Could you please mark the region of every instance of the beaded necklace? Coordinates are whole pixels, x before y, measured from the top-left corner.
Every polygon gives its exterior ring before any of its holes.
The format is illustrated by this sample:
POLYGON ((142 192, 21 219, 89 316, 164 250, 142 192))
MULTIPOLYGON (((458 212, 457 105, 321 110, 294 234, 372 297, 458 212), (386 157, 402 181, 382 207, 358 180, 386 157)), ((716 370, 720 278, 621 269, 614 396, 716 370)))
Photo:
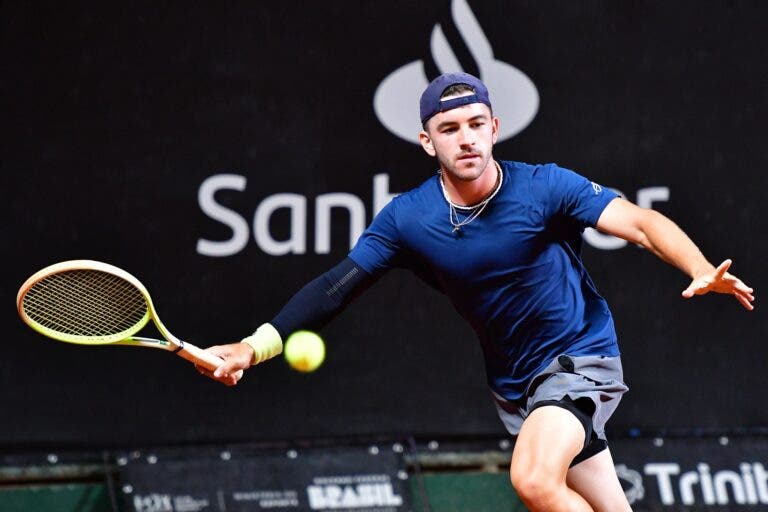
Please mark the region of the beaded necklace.
POLYGON ((496 187, 490 195, 475 205, 467 206, 458 205, 452 202, 449 197, 445 188, 441 171, 437 171, 440 175, 439 180, 444 197, 449 205, 449 218, 450 222, 453 227, 452 232, 458 232, 464 226, 475 220, 482 212, 499 191, 501 187, 503 179, 503 173, 498 163, 494 160, 498 174, 496 187), (458 211, 461 210, 468 213, 464 220, 460 220, 458 211))

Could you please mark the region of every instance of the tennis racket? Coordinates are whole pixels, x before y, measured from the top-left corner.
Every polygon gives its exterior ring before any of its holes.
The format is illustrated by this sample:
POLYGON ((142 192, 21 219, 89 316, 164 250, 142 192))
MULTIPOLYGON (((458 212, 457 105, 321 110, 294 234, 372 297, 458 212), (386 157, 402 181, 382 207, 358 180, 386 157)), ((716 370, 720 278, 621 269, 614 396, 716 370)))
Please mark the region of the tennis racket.
POLYGON ((155 348, 172 352, 212 371, 222 363, 221 359, 189 343, 184 342, 172 335, 159 319, 147 290, 138 279, 122 269, 102 262, 87 260, 71 260, 51 265, 32 275, 21 287, 17 295, 17 309, 23 321, 33 329, 46 336, 61 341, 85 345, 124 345, 155 348), (134 336, 147 324, 151 318, 164 339, 157 339, 134 336))

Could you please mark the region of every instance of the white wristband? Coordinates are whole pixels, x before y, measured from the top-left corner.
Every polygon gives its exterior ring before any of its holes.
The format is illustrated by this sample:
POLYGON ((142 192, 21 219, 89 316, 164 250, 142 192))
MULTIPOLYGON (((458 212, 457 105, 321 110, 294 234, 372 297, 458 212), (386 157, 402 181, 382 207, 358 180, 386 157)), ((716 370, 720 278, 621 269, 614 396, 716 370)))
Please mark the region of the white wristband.
POLYGON ((250 345, 254 352, 253 361, 250 363, 255 365, 280 354, 283 348, 283 343, 279 333, 270 323, 264 323, 251 335, 243 339, 241 342, 250 345))

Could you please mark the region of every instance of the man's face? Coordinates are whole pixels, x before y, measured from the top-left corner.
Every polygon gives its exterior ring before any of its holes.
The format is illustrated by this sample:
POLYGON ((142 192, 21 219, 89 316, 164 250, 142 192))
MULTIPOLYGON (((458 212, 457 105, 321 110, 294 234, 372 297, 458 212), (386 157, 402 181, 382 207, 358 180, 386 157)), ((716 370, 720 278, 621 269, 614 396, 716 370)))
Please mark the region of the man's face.
POLYGON ((483 173, 492 157, 492 148, 497 139, 499 123, 498 118, 493 117, 488 106, 482 103, 473 103, 437 114, 428 120, 426 129, 420 133, 420 140, 423 148, 429 155, 437 157, 442 170, 452 177, 462 181, 471 181, 476 179, 483 173))

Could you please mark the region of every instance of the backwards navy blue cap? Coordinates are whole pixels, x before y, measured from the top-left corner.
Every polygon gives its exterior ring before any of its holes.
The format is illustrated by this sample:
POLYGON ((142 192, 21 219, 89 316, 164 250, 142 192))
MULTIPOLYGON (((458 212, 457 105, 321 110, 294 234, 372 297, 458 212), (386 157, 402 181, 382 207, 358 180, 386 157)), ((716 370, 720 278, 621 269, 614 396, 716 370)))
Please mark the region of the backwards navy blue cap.
POLYGON ((423 126, 429 119, 438 113, 447 111, 465 105, 475 103, 482 103, 492 108, 486 86, 477 78, 467 73, 445 73, 434 79, 423 92, 420 101, 420 115, 423 126), (449 87, 457 84, 466 84, 475 90, 473 94, 445 100, 440 99, 444 91, 449 87))

